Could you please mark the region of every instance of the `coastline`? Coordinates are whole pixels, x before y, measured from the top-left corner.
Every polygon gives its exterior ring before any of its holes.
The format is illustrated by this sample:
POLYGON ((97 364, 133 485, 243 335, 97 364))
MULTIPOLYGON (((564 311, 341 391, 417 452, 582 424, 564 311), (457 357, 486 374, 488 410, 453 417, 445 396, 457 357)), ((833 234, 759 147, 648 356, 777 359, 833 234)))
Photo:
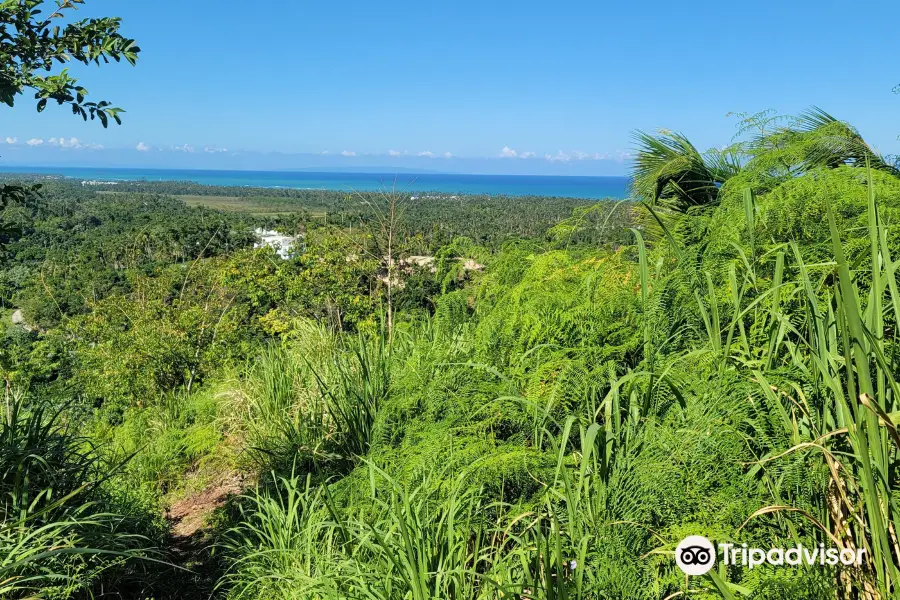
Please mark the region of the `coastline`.
POLYGON ((434 173, 376 173, 292 171, 254 171, 103 168, 0 166, 0 178, 31 177, 61 178, 104 185, 135 182, 157 183, 162 182, 185 182, 207 186, 320 191, 368 192, 397 190, 420 194, 428 193, 468 195, 566 197, 585 199, 626 199, 630 179, 626 177, 600 176, 492 175, 434 173))

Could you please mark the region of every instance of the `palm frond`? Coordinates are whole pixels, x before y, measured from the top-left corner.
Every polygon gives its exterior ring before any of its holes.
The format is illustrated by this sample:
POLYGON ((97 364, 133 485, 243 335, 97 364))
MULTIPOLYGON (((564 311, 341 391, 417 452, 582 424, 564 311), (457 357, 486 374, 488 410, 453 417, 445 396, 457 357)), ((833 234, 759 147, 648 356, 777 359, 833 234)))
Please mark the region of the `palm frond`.
POLYGON ((702 154, 682 133, 664 132, 657 137, 638 130, 635 134, 637 153, 632 173, 634 195, 653 206, 659 206, 677 213, 685 213, 693 208, 714 206, 717 202, 719 186, 740 170, 740 161, 735 153, 712 150, 702 154))
POLYGON ((864 167, 867 163, 874 169, 888 172, 900 178, 900 170, 867 143, 856 129, 818 107, 814 106, 799 115, 791 126, 786 127, 774 135, 760 140, 761 150, 766 151, 776 148, 790 151, 799 172, 804 172, 817 168, 834 168, 844 165, 864 167))

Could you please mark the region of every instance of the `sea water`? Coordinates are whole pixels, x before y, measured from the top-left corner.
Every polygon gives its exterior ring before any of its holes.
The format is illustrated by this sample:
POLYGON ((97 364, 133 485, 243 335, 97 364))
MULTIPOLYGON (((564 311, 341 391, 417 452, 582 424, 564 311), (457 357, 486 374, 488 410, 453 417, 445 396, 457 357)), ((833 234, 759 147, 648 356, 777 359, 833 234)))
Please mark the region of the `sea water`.
POLYGON ((83 181, 188 181, 204 185, 336 190, 343 191, 373 191, 394 189, 414 193, 436 192, 446 194, 481 194, 515 196, 548 196, 593 199, 611 198, 620 199, 627 197, 630 179, 626 177, 575 176, 486 175, 452 174, 315 172, 305 171, 182 170, 174 169, 149 169, 1 166, 0 173, 24 173, 44 175, 56 175, 83 181))

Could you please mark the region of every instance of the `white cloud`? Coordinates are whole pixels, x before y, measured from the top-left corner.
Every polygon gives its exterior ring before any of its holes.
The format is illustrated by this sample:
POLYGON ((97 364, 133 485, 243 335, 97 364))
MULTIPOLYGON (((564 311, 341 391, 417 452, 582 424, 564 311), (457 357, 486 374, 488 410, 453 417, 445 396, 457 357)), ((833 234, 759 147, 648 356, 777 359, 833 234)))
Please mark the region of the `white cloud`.
POLYGON ((193 153, 195 152, 195 148, 189 144, 185 144, 181 146, 174 146, 170 149, 177 152, 184 152, 193 153))
POLYGON ((518 158, 527 159, 535 157, 537 155, 533 152, 519 152, 513 149, 508 146, 504 146, 504 147, 498 156, 505 158, 518 158))
POLYGON ((150 146, 141 141, 137 144, 136 149, 138 151, 142 152, 146 152, 150 150, 150 146))
POLYGON ((18 143, 18 138, 16 137, 6 137, 4 141, 8 144, 13 145, 18 143))
POLYGON ((568 162, 571 158, 569 155, 560 150, 556 155, 545 154, 545 159, 551 162, 568 162))
POLYGON ((445 157, 443 158, 449 159, 453 157, 452 153, 448 152, 445 152, 443 156, 445 157))
POLYGON ((609 157, 607 155, 595 152, 593 153, 587 153, 579 151, 572 151, 572 157, 576 160, 603 160, 609 157))
POLYGON ((356 152, 347 150, 341 151, 341 155, 347 157, 354 157, 356 156, 356 152))
POLYGON ((228 151, 227 148, 219 148, 207 146, 204 147, 204 152, 209 153, 223 153, 228 151))
POLYGON ((423 157, 430 157, 428 158, 434 157, 434 155, 431 151, 427 151, 427 150, 422 152, 418 153, 418 156, 423 157))
POLYGON ((45 140, 36 138, 32 138, 27 141, 26 144, 30 146, 38 146, 43 144, 45 140))
POLYGON ((82 145, 78 139, 73 137, 68 139, 64 137, 53 137, 48 140, 48 144, 53 146, 57 146, 63 148, 70 148, 77 149, 82 147, 82 145))
POLYGON ((82 145, 79 147, 87 148, 93 150, 100 150, 104 149, 104 146, 100 144, 93 143, 90 143, 82 145))
POLYGON ((401 155, 401 152, 393 150, 389 150, 388 153, 388 155, 392 157, 396 157, 401 155))

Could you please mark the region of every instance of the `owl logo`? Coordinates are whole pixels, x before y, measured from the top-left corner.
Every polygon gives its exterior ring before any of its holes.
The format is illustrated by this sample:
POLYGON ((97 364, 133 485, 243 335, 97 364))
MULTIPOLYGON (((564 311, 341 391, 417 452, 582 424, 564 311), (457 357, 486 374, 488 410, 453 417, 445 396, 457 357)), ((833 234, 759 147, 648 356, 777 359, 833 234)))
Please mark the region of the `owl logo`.
POLYGON ((710 571, 714 565, 716 556, 715 548, 711 542, 706 538, 702 536, 689 536, 680 542, 676 548, 675 555, 676 563, 681 570, 686 574, 691 575, 703 575, 710 571))

